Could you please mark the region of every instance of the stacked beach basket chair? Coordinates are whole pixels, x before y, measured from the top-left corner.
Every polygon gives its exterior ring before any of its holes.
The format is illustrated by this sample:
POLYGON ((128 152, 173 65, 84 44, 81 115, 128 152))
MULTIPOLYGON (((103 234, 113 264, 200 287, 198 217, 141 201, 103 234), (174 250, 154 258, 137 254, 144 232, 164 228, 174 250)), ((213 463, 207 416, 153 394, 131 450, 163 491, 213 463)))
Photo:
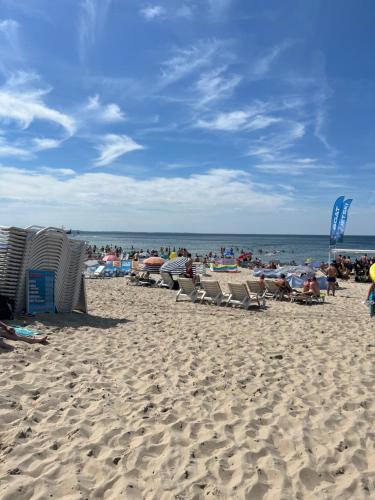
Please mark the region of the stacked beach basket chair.
POLYGON ((26 244, 27 234, 27 230, 14 227, 0 227, 0 294, 16 301, 20 283, 19 278, 23 267, 26 244))
POLYGON ((69 239, 64 230, 51 227, 45 228, 37 226, 32 226, 25 229, 11 228, 0 228, 0 252, 1 256, 0 267, 0 293, 15 299, 15 311, 20 312, 26 310, 26 278, 28 269, 35 269, 55 272, 55 306, 57 312, 69 312, 75 309, 80 299, 84 283, 82 277, 85 255, 85 242, 69 239), (6 269, 13 269, 11 273, 6 269), (7 240, 6 235, 10 235, 7 240))

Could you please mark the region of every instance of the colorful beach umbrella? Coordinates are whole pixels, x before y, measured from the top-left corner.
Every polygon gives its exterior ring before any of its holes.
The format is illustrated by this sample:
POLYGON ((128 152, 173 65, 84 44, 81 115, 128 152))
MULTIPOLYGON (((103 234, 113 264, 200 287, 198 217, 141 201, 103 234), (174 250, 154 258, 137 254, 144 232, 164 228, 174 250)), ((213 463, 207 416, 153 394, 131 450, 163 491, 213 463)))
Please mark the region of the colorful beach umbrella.
POLYGON ((120 259, 116 257, 117 256, 113 254, 109 254, 105 256, 102 260, 106 262, 114 261, 118 261, 120 259))
POLYGON ((160 265, 159 266, 163 265, 165 261, 164 260, 163 258, 155 256, 151 257, 150 257, 144 260, 144 263, 145 265, 156 266, 160 265))

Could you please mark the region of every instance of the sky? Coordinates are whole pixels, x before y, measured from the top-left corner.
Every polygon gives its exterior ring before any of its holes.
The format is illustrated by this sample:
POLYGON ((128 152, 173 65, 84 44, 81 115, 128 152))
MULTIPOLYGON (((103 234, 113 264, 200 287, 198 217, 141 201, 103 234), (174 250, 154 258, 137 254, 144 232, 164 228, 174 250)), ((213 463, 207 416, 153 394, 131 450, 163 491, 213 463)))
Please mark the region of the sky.
POLYGON ((328 234, 333 201, 341 194, 353 199, 346 233, 374 235, 375 201, 375 61, 375 3, 371 0, 303 0, 153 0, 0 0, 0 224, 23 226, 35 224, 87 230, 150 231, 236 233, 328 234))

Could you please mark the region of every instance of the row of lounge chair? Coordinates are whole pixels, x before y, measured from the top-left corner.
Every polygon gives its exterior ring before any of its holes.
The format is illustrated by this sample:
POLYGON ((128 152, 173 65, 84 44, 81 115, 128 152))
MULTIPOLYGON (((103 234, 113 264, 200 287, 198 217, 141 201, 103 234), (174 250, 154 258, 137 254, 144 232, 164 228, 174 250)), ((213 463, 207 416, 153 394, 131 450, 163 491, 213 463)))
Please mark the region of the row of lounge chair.
MULTIPOLYGON (((295 302, 299 302, 307 304, 324 301, 324 295, 317 297, 301 293, 288 293, 271 280, 265 280, 265 290, 258 281, 246 281, 246 283, 228 283, 229 293, 225 293, 221 288, 220 283, 216 280, 209 280, 201 279, 198 286, 192 279, 180 277, 177 280, 179 285, 179 289, 176 296, 176 301, 183 299, 191 300, 192 302, 209 303, 217 305, 237 305, 248 310, 253 304, 259 308, 265 307, 267 299, 280 300, 286 299, 295 302)), ((160 281, 151 280, 143 279, 142 274, 138 276, 130 277, 130 284, 145 286, 150 286, 164 287, 170 289, 175 289, 175 282, 169 273, 160 272, 160 281)))
POLYGON ((176 301, 182 298, 188 299, 194 302, 198 302, 202 303, 206 302, 217 305, 238 306, 248 309, 254 304, 259 308, 265 306, 266 302, 264 294, 258 283, 249 281, 245 283, 228 283, 229 293, 223 292, 218 281, 210 280, 201 280, 200 283, 201 288, 197 288, 192 280, 188 278, 177 278, 180 288, 176 296, 176 301))

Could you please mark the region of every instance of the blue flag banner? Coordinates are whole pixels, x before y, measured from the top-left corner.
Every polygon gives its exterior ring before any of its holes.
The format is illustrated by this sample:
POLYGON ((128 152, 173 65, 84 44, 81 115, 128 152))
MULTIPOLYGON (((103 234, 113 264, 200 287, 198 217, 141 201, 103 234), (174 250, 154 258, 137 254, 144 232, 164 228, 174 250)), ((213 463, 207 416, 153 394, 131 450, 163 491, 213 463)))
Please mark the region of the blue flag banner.
POLYGON ((338 243, 342 242, 343 240, 344 235, 348 216, 348 212, 351 204, 352 203, 352 199, 348 199, 344 201, 343 208, 342 210, 340 219, 338 223, 337 234, 336 232, 337 236, 336 239, 338 243))
POLYGON ((344 196, 340 196, 336 201, 333 207, 331 222, 330 237, 330 245, 332 246, 336 244, 337 240, 337 234, 338 224, 340 220, 344 202, 344 196))

